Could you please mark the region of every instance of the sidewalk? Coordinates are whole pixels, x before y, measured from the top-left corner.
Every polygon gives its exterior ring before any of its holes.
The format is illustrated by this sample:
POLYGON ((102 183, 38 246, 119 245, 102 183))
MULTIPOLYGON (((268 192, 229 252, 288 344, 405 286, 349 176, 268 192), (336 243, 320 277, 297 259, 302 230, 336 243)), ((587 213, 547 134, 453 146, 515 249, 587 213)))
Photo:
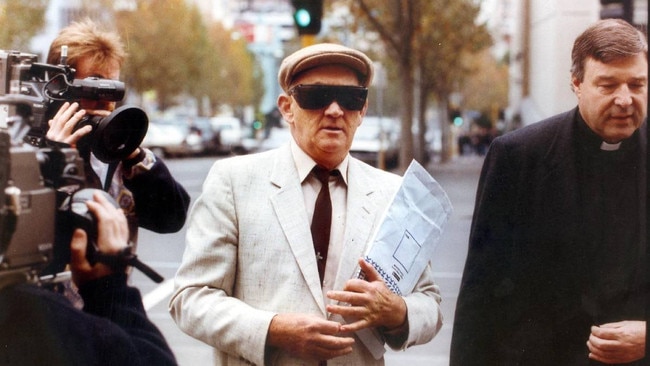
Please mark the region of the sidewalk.
POLYGON ((442 163, 435 161, 428 163, 427 170, 433 174, 438 172, 443 173, 447 173, 451 172, 472 174, 480 171, 484 160, 484 156, 472 155, 455 156, 449 162, 442 163))

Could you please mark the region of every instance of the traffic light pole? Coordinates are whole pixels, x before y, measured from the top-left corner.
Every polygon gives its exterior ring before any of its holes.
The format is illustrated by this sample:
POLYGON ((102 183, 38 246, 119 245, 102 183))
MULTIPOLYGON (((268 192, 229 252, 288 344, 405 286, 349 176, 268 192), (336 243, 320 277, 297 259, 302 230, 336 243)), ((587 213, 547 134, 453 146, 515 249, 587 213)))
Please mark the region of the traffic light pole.
POLYGON ((316 43, 316 36, 311 34, 300 35, 301 47, 303 47, 303 48, 308 46, 313 45, 316 43))

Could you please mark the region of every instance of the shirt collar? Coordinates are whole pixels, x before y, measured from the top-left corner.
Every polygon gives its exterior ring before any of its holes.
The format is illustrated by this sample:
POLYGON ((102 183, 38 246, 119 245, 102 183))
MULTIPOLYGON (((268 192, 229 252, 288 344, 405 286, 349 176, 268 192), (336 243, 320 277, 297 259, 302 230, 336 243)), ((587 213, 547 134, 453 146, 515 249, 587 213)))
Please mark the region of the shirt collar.
MULTIPOLYGON (((306 153, 299 147, 293 138, 291 138, 290 145, 294 162, 298 171, 299 178, 301 183, 306 179, 315 165, 317 165, 315 161, 306 153)), ((349 154, 347 154, 343 161, 338 165, 337 165, 335 169, 338 169, 346 185, 347 185, 347 173, 349 162, 349 154)))
POLYGON ((611 144, 604 141, 601 144, 600 149, 606 151, 615 151, 619 149, 621 145, 622 142, 619 142, 615 144, 611 144))

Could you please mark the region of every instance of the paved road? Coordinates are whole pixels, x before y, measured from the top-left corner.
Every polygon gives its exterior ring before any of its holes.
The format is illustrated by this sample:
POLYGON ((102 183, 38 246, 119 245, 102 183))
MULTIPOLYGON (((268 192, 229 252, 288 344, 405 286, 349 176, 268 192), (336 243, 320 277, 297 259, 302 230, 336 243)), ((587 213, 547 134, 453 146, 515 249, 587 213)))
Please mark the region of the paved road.
MULTIPOLYGON (((432 164, 429 169, 433 176, 447 192, 454 207, 454 211, 441 240, 433 264, 436 279, 440 286, 443 298, 442 307, 445 322, 441 331, 431 343, 411 348, 404 352, 389 351, 386 356, 386 365, 433 366, 448 366, 448 357, 451 334, 451 327, 461 274, 466 254, 468 236, 477 182, 482 159, 475 157, 461 157, 446 165, 432 164)), ((171 290, 171 280, 180 262, 183 250, 184 230, 179 233, 164 235, 141 231, 137 256, 162 274, 167 280, 159 286, 135 271, 131 282, 141 289, 149 316, 163 332, 174 352, 181 366, 210 365, 212 358, 212 352, 210 347, 186 335, 179 330, 171 319, 167 311, 167 304, 171 290)), ((194 202, 200 191, 201 185, 214 159, 210 158, 169 160, 167 164, 174 175, 186 187, 194 202)))

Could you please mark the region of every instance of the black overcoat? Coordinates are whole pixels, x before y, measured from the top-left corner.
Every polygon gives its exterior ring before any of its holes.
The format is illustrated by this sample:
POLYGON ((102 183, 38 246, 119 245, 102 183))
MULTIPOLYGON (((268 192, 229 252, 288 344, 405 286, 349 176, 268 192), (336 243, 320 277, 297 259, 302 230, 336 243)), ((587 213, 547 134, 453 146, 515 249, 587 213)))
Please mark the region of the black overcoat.
MULTIPOLYGON (((585 243, 581 239, 581 221, 579 203, 580 188, 576 140, 578 108, 502 136, 494 140, 486 157, 480 179, 470 237, 469 250, 456 309, 451 350, 451 365, 588 365, 586 343, 594 320, 584 308, 580 290, 585 280, 587 260, 585 243)), ((645 125, 632 138, 640 138, 644 157, 646 136, 645 125)), ((645 245, 641 244, 637 265, 643 266, 645 245)), ((639 230, 644 230, 645 216, 640 212, 639 230)), ((640 192, 645 193, 644 178, 640 183, 640 192)), ((642 311, 639 318, 645 319, 642 311)))

